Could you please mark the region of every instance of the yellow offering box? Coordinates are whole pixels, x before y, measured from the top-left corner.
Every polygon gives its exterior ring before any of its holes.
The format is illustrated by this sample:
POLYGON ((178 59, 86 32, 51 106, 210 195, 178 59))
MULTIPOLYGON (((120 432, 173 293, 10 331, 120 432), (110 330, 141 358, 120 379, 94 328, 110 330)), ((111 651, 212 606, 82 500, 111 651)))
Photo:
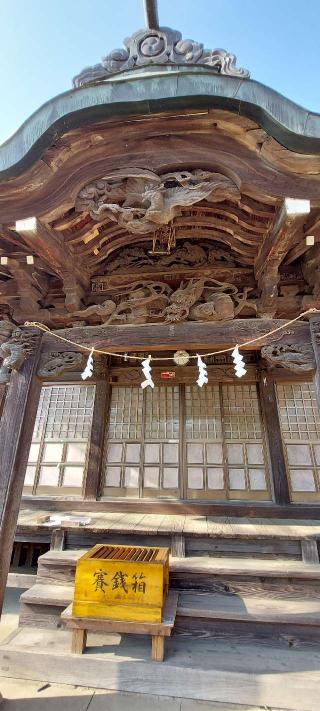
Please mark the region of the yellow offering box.
POLYGON ((138 547, 115 545, 96 545, 79 559, 76 567, 75 588, 72 612, 74 616, 83 617, 105 618, 128 621, 162 622, 162 611, 169 584, 169 549, 165 548, 138 547))

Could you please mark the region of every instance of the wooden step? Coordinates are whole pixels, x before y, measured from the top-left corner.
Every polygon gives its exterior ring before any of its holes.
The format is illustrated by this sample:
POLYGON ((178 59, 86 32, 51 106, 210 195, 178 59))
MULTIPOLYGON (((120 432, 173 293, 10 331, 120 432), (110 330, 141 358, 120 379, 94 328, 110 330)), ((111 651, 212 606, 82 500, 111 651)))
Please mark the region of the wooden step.
POLYGON ((37 583, 22 594, 20 600, 20 605, 19 626, 37 627, 40 628, 58 628, 62 626, 60 617, 62 611, 73 601, 73 585, 48 585, 37 583))
MULTIPOLYGON (((248 575, 287 577, 320 580, 320 565, 310 564, 295 560, 261 559, 220 557, 202 556, 196 556, 179 558, 170 556, 170 570, 174 573, 181 573, 186 572, 204 574, 211 573, 217 575, 225 574, 248 575)), ((38 558, 38 567, 68 568, 74 570, 78 559, 88 550, 82 549, 79 550, 49 551, 38 558)))
POLYGON ((46 585, 37 583, 22 594, 20 599, 22 603, 54 605, 65 607, 72 602, 74 589, 72 585, 46 585))
POLYGON ((242 643, 246 640, 251 643, 258 642, 268 645, 275 643, 285 647, 299 647, 303 645, 312 646, 318 649, 320 638, 320 598, 263 597, 236 595, 225 595, 190 593, 180 593, 176 622, 174 632, 178 635, 206 638, 212 637, 218 642, 229 640, 233 645, 242 643))
POLYGON ((230 558, 197 556, 199 557, 175 558, 170 558, 170 571, 173 573, 189 573, 203 575, 213 574, 214 575, 250 575, 266 577, 282 577, 286 578, 290 577, 306 579, 320 580, 320 565, 307 564, 300 561, 278 560, 254 559, 243 558, 239 559, 230 558))
POLYGON ((202 556, 186 558, 170 558, 170 586, 177 590, 193 590, 221 594, 236 593, 244 595, 266 596, 316 597, 320 597, 320 566, 306 563, 299 561, 238 558, 207 557, 202 556))
MULTIPOLYGON (((195 556, 184 558, 178 558, 170 557, 170 574, 171 586, 177 589, 198 589, 210 592, 237 592, 263 594, 264 590, 283 589, 287 594, 290 589, 292 594, 300 594, 304 589, 307 596, 311 590, 312 597, 317 591, 320 596, 320 566, 293 560, 283 560, 273 559, 216 557, 206 556, 195 556)), ((46 584, 66 584, 73 583, 77 561, 85 551, 81 550, 50 551, 39 557, 37 581, 46 584)))
POLYGON ((251 596, 203 594, 181 593, 179 597, 178 612, 179 617, 199 618, 228 621, 232 620, 244 622, 257 622, 281 624, 299 624, 320 627, 320 598, 308 599, 292 599, 288 597, 279 599, 273 598, 263 598, 251 596))

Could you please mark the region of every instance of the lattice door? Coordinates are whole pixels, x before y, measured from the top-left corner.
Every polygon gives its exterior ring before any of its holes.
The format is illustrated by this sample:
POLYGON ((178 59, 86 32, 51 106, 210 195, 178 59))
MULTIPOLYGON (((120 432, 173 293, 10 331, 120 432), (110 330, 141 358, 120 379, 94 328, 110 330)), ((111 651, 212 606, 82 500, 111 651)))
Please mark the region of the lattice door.
POLYGON ((44 386, 41 392, 32 441, 30 449, 24 487, 24 493, 30 493, 48 495, 54 495, 81 494, 88 460, 89 448, 94 402, 95 386, 77 385, 64 385, 44 386))
POLYGON ((235 385, 231 384, 206 385, 201 391, 197 386, 186 386, 186 454, 187 476, 187 498, 208 499, 243 499, 266 500, 271 499, 267 460, 256 384, 235 385))
POLYGON ((292 501, 311 501, 320 499, 320 416, 314 387, 312 383, 290 383, 286 384, 278 384, 277 389, 280 420, 285 452, 289 485, 292 501))
POLYGON ((164 496, 177 497, 179 493, 179 435, 180 429, 179 408, 179 386, 158 387, 144 391, 136 387, 113 387, 112 391, 109 423, 107 428, 103 482, 103 495, 109 496, 122 495, 135 497, 140 496, 164 496))

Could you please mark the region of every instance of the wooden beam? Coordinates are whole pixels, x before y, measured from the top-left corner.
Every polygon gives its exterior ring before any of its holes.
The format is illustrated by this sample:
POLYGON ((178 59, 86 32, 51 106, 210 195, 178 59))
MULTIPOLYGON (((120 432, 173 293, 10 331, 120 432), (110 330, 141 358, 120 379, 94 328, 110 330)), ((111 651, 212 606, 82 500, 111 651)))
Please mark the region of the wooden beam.
MULTIPOLYGON (((186 322, 175 324, 114 325, 94 327, 78 327, 56 331, 60 335, 73 340, 76 344, 105 349, 111 352, 142 351, 146 353, 157 351, 170 351, 181 348, 185 348, 192 352, 203 349, 208 350, 214 350, 234 346, 237 342, 240 347, 242 343, 255 337, 262 336, 256 345, 249 345, 248 349, 260 349, 261 346, 271 342, 274 337, 263 337, 266 333, 272 329, 285 324, 286 320, 238 319, 232 321, 209 323, 186 322)), ((299 322, 290 326, 290 333, 283 333, 281 343, 294 343, 311 343, 310 329, 308 322, 299 322)), ((52 336, 45 334, 43 340, 43 352, 57 349, 58 341, 52 336)), ((70 344, 59 341, 59 351, 70 350, 70 344)), ((72 346, 72 350, 76 350, 76 346, 72 346)))
POLYGON ((96 389, 92 424, 88 465, 86 479, 84 485, 83 495, 84 499, 88 499, 95 500, 99 494, 101 473, 102 469, 101 465, 102 461, 104 437, 105 429, 107 420, 105 416, 108 403, 108 396, 110 391, 110 387, 107 381, 107 374, 104 380, 96 382, 96 389))
POLYGON ((35 217, 17 221, 15 225, 15 230, 22 236, 24 241, 30 250, 31 254, 36 254, 48 263, 50 266, 63 281, 66 298, 66 307, 71 312, 80 308, 81 299, 84 294, 84 290, 90 288, 90 278, 85 268, 76 266, 75 257, 68 244, 64 243, 62 235, 57 235, 53 230, 44 225, 35 217))
POLYGON ((40 338, 38 347, 28 358, 19 371, 12 372, 0 424, 0 557, 1 561, 0 572, 0 613, 1 613, 17 523, 28 456, 38 404, 40 391, 40 383, 35 376, 40 352, 40 338))
POLYGON ((310 321, 310 325, 311 339, 314 351, 315 358, 316 362, 316 369, 314 378, 314 382, 316 393, 317 400, 319 411, 320 411, 320 316, 311 316, 310 321))
POLYGON ((261 294, 258 306, 258 314, 263 317, 272 318, 275 314, 277 310, 277 304, 278 290, 280 279, 279 268, 288 251, 297 238, 297 233, 301 230, 301 242, 303 238, 302 225, 310 211, 310 201, 286 198, 276 212, 274 221, 265 238, 260 249, 254 264, 255 275, 261 294))
POLYGON ((292 243, 293 237, 295 238, 298 230, 301 229, 306 217, 310 212, 310 201, 286 198, 276 213, 273 223, 265 238, 255 261, 255 275, 258 280, 266 270, 267 271, 270 263, 275 262, 280 265, 292 243))
MULTIPOLYGON (((127 498, 121 501, 121 512, 154 513, 188 515, 229 516, 255 518, 280 518, 301 520, 305 519, 320 520, 320 505, 315 503, 296 504, 292 503, 281 506, 272 502, 235 501, 195 502, 191 500, 185 501, 152 499, 152 501, 140 499, 131 500, 127 498)), ((23 496, 22 508, 26 509, 52 511, 52 512, 63 511, 71 512, 75 510, 75 502, 63 498, 52 500, 45 497, 31 496, 23 496)), ((106 500, 90 501, 90 512, 94 513, 112 512, 119 513, 119 500, 106 500)), ((76 506, 77 513, 81 511, 88 514, 88 501, 77 499, 76 506)), ((24 541, 29 539, 30 534, 19 525, 18 534, 24 541)), ((49 532, 45 537, 43 533, 43 540, 49 541, 49 532)))
POLYGON ((286 469, 286 464, 283 447, 277 401, 275 385, 268 371, 262 371, 259 388, 261 406, 267 435, 267 439, 273 484, 275 501, 277 505, 285 505, 290 503, 290 497, 286 469))

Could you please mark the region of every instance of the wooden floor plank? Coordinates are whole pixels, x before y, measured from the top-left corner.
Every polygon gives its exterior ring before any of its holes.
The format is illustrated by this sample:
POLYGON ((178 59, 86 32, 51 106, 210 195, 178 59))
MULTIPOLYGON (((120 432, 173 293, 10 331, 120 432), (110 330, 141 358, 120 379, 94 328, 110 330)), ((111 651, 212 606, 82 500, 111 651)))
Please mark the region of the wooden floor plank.
MULTIPOLYGON (((141 524, 132 528, 132 514, 121 511, 121 502, 119 502, 119 512, 90 512, 90 504, 88 501, 88 511, 78 511, 70 505, 70 511, 65 513, 90 517, 92 523, 86 526, 86 530, 107 530, 121 529, 125 534, 127 522, 129 531, 133 530, 137 533, 157 533, 159 526, 165 531, 167 526, 170 533, 175 526, 175 532, 182 532, 182 524, 184 528, 184 532, 191 536, 206 535, 217 537, 238 538, 247 539, 280 538, 296 540, 301 540, 305 538, 320 538, 320 524, 318 520, 270 519, 257 518, 253 519, 230 517, 212 517, 189 515, 183 515, 141 514, 141 524), (162 523, 165 519, 165 528, 163 529, 162 523), (117 525, 122 521, 122 526, 117 525), (175 523, 178 519, 179 523, 175 523)), ((43 508, 37 509, 22 509, 19 515, 18 528, 40 530, 44 526, 38 520, 48 515, 53 515, 55 511, 49 511, 43 508)), ((67 521, 63 524, 64 528, 68 529, 67 521)), ((62 516, 64 512, 59 512, 62 516)))

